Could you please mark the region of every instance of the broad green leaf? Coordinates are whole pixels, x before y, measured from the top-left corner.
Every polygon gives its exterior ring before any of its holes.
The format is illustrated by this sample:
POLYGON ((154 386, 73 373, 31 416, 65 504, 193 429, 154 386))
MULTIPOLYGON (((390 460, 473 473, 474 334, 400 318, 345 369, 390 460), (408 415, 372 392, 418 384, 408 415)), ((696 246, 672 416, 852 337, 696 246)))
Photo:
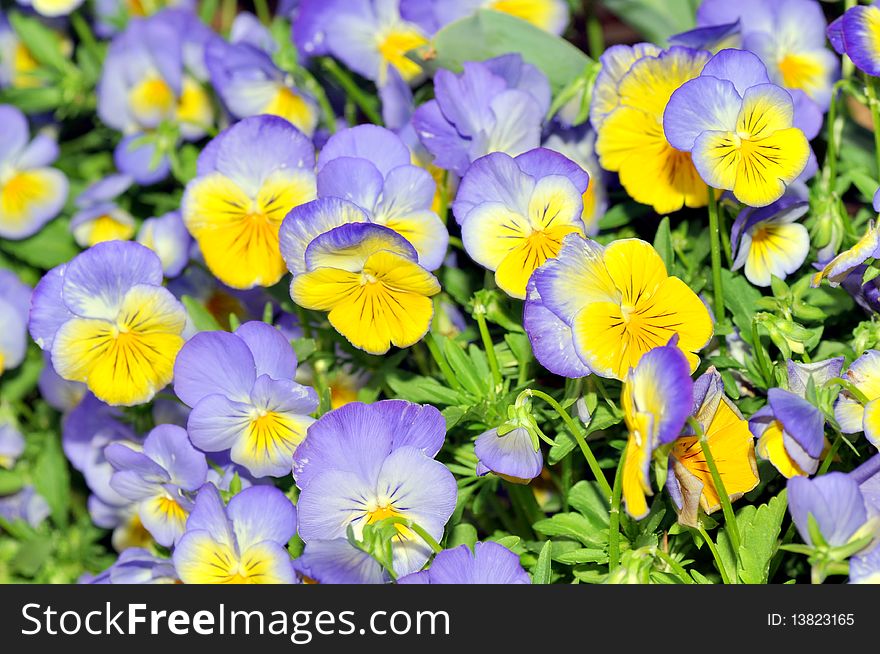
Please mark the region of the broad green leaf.
POLYGON ((12 12, 7 15, 13 28, 30 53, 37 62, 61 72, 71 70, 72 64, 62 52, 62 36, 45 26, 35 17, 29 17, 17 12, 12 12))
POLYGON ((8 495, 18 492, 24 485, 25 481, 19 474, 12 470, 0 469, 0 496, 8 495))
POLYGON ((34 488, 47 502, 51 510, 51 516, 56 525, 60 527, 66 527, 68 520, 68 510, 70 503, 70 476, 67 461, 60 445, 60 437, 54 434, 47 434, 44 439, 42 449, 36 461, 33 472, 34 488))
POLYGON ((581 514, 596 528, 607 528, 609 523, 609 509, 608 504, 599 491, 595 482, 579 481, 569 490, 568 501, 570 506, 581 514))
POLYGON ((4 401, 15 402, 22 400, 36 388, 44 363, 42 355, 36 347, 30 347, 27 352, 25 360, 19 367, 4 374, 0 383, 0 396, 4 401))
POLYGON ((590 563, 598 563, 600 564, 608 562, 608 553, 603 549, 578 549, 560 554, 553 559, 558 562, 569 565, 574 565, 590 563))
POLYGON ((589 547, 603 547, 607 541, 607 531, 603 531, 584 516, 579 513, 558 513, 549 518, 535 522, 534 527, 536 532, 549 537, 565 537, 574 539, 589 547))
POLYGON ((462 404, 462 395, 442 384, 434 378, 410 375, 406 373, 394 371, 387 376, 387 383, 398 398, 417 403, 429 403, 437 405, 453 406, 462 404))
POLYGON ((669 274, 673 274, 673 267, 675 263, 673 245, 668 216, 664 216, 658 226, 654 239, 653 246, 660 256, 669 274))
POLYGON ((741 541, 739 552, 739 578, 746 584, 766 584, 770 563, 777 550, 782 521, 785 515, 787 506, 786 491, 783 490, 766 504, 758 506, 745 506, 737 515, 741 541))
POLYGON ((552 567, 551 562, 551 541, 547 540, 544 544, 541 550, 536 563, 532 571, 533 584, 549 584, 551 580, 552 567))
POLYGON ((26 239, 15 241, 11 241, 0 239, 0 248, 14 257, 35 267, 47 270, 68 261, 77 255, 80 251, 74 240, 69 228, 69 220, 65 218, 58 218, 49 223, 34 235, 26 239))
POLYGON ((602 4, 624 21, 639 31, 646 39, 661 45, 665 45, 669 36, 694 28, 695 22, 695 16, 699 0, 603 0, 602 4))
POLYGON ((462 347, 455 340, 444 338, 442 344, 444 354, 457 379, 468 392, 476 398, 480 398, 486 395, 488 390, 486 377, 481 377, 479 372, 462 347))
POLYGON ((447 548, 453 548, 463 544, 473 551, 476 542, 478 538, 477 530, 473 525, 466 523, 460 523, 454 527, 451 533, 447 544, 447 548))
POLYGON ((731 311, 734 323, 739 329, 743 338, 751 342, 751 322, 754 315, 757 302, 763 295, 741 275, 735 275, 722 268, 722 283, 725 306, 731 311))
POLYGON ((45 536, 36 536, 21 543, 18 551, 11 562, 12 568, 25 577, 32 577, 37 574, 49 558, 52 551, 51 541, 45 536))
POLYGON ((443 68, 459 72, 466 61, 481 61, 504 54, 515 52, 521 54, 524 60, 542 70, 549 80, 554 95, 560 92, 576 78, 587 73, 592 67, 593 61, 574 45, 539 28, 526 21, 508 14, 481 8, 474 14, 445 26, 434 37, 427 55, 421 52, 429 68, 443 68))
POLYGON ((190 296, 184 295, 181 299, 197 331, 221 331, 222 328, 216 319, 201 302, 190 296))

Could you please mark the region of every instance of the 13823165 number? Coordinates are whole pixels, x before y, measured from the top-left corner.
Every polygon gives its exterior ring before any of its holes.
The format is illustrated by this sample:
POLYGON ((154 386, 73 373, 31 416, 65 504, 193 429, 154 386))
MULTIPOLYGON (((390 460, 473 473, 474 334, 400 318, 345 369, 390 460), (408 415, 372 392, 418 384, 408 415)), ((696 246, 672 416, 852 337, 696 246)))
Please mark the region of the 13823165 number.
POLYGON ((792 613, 790 616, 790 624, 793 626, 852 626, 855 622, 853 613, 792 613))

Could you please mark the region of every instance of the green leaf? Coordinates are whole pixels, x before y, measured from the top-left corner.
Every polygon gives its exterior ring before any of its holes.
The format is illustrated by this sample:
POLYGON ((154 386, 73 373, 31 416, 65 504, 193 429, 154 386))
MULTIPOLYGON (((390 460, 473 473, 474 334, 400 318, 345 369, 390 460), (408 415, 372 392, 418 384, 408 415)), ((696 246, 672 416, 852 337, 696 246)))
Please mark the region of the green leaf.
POLYGON ((590 563, 595 563, 602 564, 608 562, 608 553, 603 549, 594 549, 584 548, 562 553, 554 558, 558 562, 569 565, 574 565, 590 563))
POLYGON ((675 262, 672 237, 669 224, 669 216, 664 216, 658 226, 653 243, 654 248, 660 255, 667 270, 671 273, 675 262))
POLYGON ((443 68, 459 72, 466 61, 481 61, 512 52, 520 53, 524 60, 540 69, 548 78, 554 95, 559 93, 574 80, 592 69, 594 62, 575 46, 526 21, 508 14, 480 8, 475 14, 445 26, 433 38, 428 61, 422 62, 430 68, 443 68))
POLYGON ((413 375, 403 372, 396 371, 388 374, 386 380, 389 386, 398 398, 417 403, 429 403, 437 405, 454 406, 462 404, 463 398, 459 393, 442 384, 433 378, 413 375))
POLYGON ((736 515, 742 541, 739 550, 739 578, 746 584, 765 584, 768 580, 769 565, 776 552, 782 522, 787 508, 786 491, 782 490, 779 495, 772 498, 769 502, 758 507, 746 506, 736 515))
POLYGON ((0 469, 0 496, 9 495, 18 492, 24 485, 24 479, 17 472, 8 470, 0 469))
POLYGON ((8 13, 8 18, 13 28, 30 53, 37 62, 61 72, 71 70, 72 64, 61 50, 62 38, 57 33, 45 26, 35 17, 28 17, 17 12, 8 13))
POLYGON ((483 397, 488 393, 487 378, 481 376, 477 368, 459 343, 449 338, 444 338, 442 343, 445 356, 457 379, 467 391, 477 398, 483 397))
POLYGON ((41 451, 36 461, 33 472, 34 488, 46 501, 50 508, 53 521, 60 527, 66 527, 68 523, 68 510, 70 503, 70 475, 66 459, 60 444, 60 438, 54 434, 46 434, 41 451))
POLYGON ((570 490, 568 496, 569 505, 581 514, 593 525, 597 528, 607 528, 609 524, 609 509, 607 501, 603 498, 595 482, 579 481, 570 490))
POLYGON ((42 355, 38 349, 31 347, 27 352, 25 360, 19 367, 4 374, 0 383, 0 396, 4 400, 10 402, 17 402, 22 400, 36 388, 44 363, 42 355))
POLYGON ((552 567, 551 562, 551 541, 546 541, 543 546, 540 552, 536 563, 532 571, 533 584, 549 584, 551 580, 552 567))
POLYGON ((69 220, 65 218, 59 218, 45 225, 38 233, 24 240, 12 241, 0 239, 0 249, 32 266, 47 270, 68 261, 77 255, 80 250, 76 244, 69 229, 69 220))
POLYGON ((222 331, 222 328, 215 318, 201 302, 188 295, 183 295, 181 299, 197 331, 222 331))
POLYGON ((477 531, 475 527, 467 523, 460 523, 454 527, 451 533, 447 544, 447 548, 453 548, 463 544, 467 545, 469 549, 473 550, 478 538, 477 531))
POLYGON ((695 23, 695 17, 698 0, 604 0, 602 4, 621 19, 639 31, 646 39, 665 46, 667 38, 673 35, 693 28, 695 23))
POLYGON ((734 323, 739 329, 743 338, 750 342, 751 338, 751 322, 758 301, 763 295, 754 287, 741 275, 736 275, 722 268, 722 283, 725 306, 731 311, 734 323))
POLYGON ((21 543, 17 553, 11 562, 12 568, 25 577, 34 577, 48 560, 52 551, 51 542, 48 537, 40 536, 36 536, 21 543))
POLYGON ((607 542, 607 531, 602 530, 580 513, 558 513, 549 518, 534 523, 534 530, 538 533, 550 537, 564 537, 574 539, 589 547, 603 547, 607 542))
MULTIPOLYGON (((592 413, 590 422, 586 431, 587 435, 608 428, 621 422, 623 416, 611 408, 605 401, 599 403, 592 413)), ((555 464, 575 449, 577 445, 575 438, 563 427, 559 432, 548 454, 548 463, 555 464)))

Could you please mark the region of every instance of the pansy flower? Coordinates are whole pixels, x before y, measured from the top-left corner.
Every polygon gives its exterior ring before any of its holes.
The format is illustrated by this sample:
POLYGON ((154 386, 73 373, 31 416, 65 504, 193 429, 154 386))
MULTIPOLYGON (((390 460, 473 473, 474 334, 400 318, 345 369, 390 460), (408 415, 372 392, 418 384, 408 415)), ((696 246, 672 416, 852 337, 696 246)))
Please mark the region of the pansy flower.
POLYGON ((32 8, 37 14, 52 18, 68 15, 74 11, 83 4, 84 0, 17 0, 19 5, 32 8))
POLYGON ((124 241, 114 241, 99 244, 80 254, 70 262, 50 270, 35 288, 30 315, 29 327, 31 335, 40 347, 51 352, 53 366, 60 376, 68 380, 84 382, 96 396, 109 404, 132 405, 145 403, 171 381, 174 360, 183 343, 182 335, 186 321, 186 310, 162 284, 163 276, 161 262, 152 251, 136 243, 124 241))
POLYGON ((863 431, 867 439, 876 447, 880 448, 880 351, 868 350, 852 363, 845 374, 845 378, 867 397, 868 403, 863 405, 846 391, 841 392, 834 406, 834 414, 842 432, 849 434, 863 431))
POLYGON ((448 232, 444 223, 433 209, 436 185, 430 173, 412 163, 412 154, 401 138, 389 130, 375 125, 362 125, 340 131, 329 138, 318 156, 317 197, 338 197, 351 201, 367 213, 369 221, 392 229, 408 240, 417 251, 420 265, 430 271, 440 267, 446 254, 448 242, 448 232))
POLYGON ((25 442, 24 438, 13 423, 6 421, 6 419, 0 419, 0 467, 8 470, 13 468, 17 459, 23 454, 25 447, 25 442))
POLYGON ((179 211, 172 211, 162 216, 149 218, 143 221, 136 237, 137 242, 154 251, 162 262, 163 270, 166 277, 171 278, 180 275, 190 259, 190 252, 193 240, 186 227, 179 211))
POLYGON ((696 353, 707 344, 713 334, 713 321, 706 306, 680 278, 669 276, 661 258, 651 245, 638 239, 621 239, 605 247, 589 239, 574 235, 567 237, 557 258, 549 260, 534 272, 532 279, 532 291, 527 299, 524 314, 524 325, 539 361, 553 373, 579 378, 591 371, 603 377, 623 379, 647 351, 666 344, 677 334, 677 346, 685 355, 693 372, 700 361, 696 353))
POLYGON ((124 136, 113 153, 118 170, 132 176, 139 184, 153 184, 165 178, 170 170, 168 151, 177 147, 179 139, 194 140, 202 138, 210 128, 214 119, 214 110, 209 96, 201 83, 207 76, 204 64, 204 48, 206 43, 216 37, 192 10, 166 9, 147 18, 133 18, 123 32, 116 36, 110 44, 98 86, 98 115, 105 124, 121 132, 124 136))
POLYGON ((77 212, 72 217, 70 227, 76 241, 81 247, 86 248, 102 242, 114 240, 129 240, 134 236, 136 229, 135 221, 131 214, 115 202, 116 198, 127 190, 134 181, 129 175, 115 174, 102 179, 90 185, 76 199, 77 212))
POLYGON ((174 567, 181 581, 190 584, 268 584, 295 583, 296 577, 286 545, 297 531, 297 510, 282 491, 272 486, 254 486, 237 493, 225 507, 216 486, 205 483, 196 496, 195 505, 186 522, 186 532, 176 545, 173 554, 174 567))
POLYGON ((294 28, 294 38, 298 49, 308 55, 330 54, 341 61, 353 71, 381 86, 387 82, 391 70, 395 71, 407 82, 417 81, 422 75, 421 67, 406 56, 409 51, 428 43, 428 38, 420 26, 403 18, 400 12, 400 0, 301 0, 294 28))
POLYGON ((104 455, 116 471, 110 480, 110 484, 119 494, 137 504, 140 520, 159 545, 170 547, 184 534, 186 519, 193 505, 188 493, 194 493, 206 482, 208 468, 204 453, 195 449, 190 442, 184 429, 175 425, 160 425, 152 430, 144 440, 142 451, 137 451, 124 444, 112 443, 105 448, 104 455))
POLYGON ((773 82, 791 91, 802 91, 824 112, 830 103, 832 85, 838 75, 840 66, 839 60, 826 47, 826 20, 820 3, 815 0, 779 0, 769 3, 758 0, 739 0, 733 3, 726 0, 704 0, 696 12, 696 29, 670 38, 672 42, 715 50, 725 47, 735 47, 751 51, 761 58, 773 82))
POLYGON ((424 27, 427 33, 431 34, 448 24, 475 14, 479 9, 487 9, 507 14, 528 22, 548 32, 559 35, 563 33, 569 21, 569 7, 565 0, 400 0, 400 10, 403 17, 424 27))
POLYGON ((479 62, 465 62, 461 74, 442 69, 434 75, 435 98, 421 105, 413 114, 413 125, 422 144, 434 157, 434 165, 462 176, 472 161, 492 152, 502 152, 515 156, 539 146, 543 120, 550 106, 551 93, 548 81, 539 69, 523 61, 519 54, 510 54, 479 62))
POLYGON ((582 127, 566 130, 561 130, 553 133, 544 140, 543 147, 560 153, 580 166, 589 176, 588 188, 582 194, 583 205, 582 220, 584 224, 586 236, 594 236, 599 230, 599 222, 608 209, 608 198, 603 173, 595 154, 595 132, 588 128, 582 127))
POLYGON ((685 423, 692 410, 694 388, 687 359, 674 344, 654 348, 641 357, 636 367, 631 369, 625 378, 621 395, 621 403, 629 435, 622 472, 623 497, 627 513, 636 519, 644 518, 649 512, 646 496, 652 495, 649 474, 654 452, 658 447, 675 441, 681 433, 685 423))
POLYGON ((768 404, 749 418, 750 429, 758 440, 756 445, 757 453, 764 459, 769 460, 785 478, 812 475, 817 471, 820 459, 827 444, 824 433, 824 418, 820 410, 800 395, 780 388, 771 388, 768 392, 768 404))
POLYGON ((732 246, 734 261, 732 270, 743 268, 746 277, 753 285, 765 287, 770 285, 773 276, 783 279, 800 268, 809 254, 810 240, 807 228, 796 221, 808 212, 809 203, 789 196, 785 196, 768 206, 759 208, 745 207, 739 213, 733 225, 730 238, 732 246))
POLYGON ((828 545, 835 547, 846 545, 857 536, 860 530, 868 520, 867 509, 857 481, 847 474, 839 472, 831 472, 811 479, 797 477, 789 480, 787 486, 787 499, 792 519, 803 541, 809 545, 814 545, 809 524, 811 516, 815 522, 819 533, 828 545))
POLYGON ((398 584, 531 584, 531 579, 521 565, 518 556, 505 547, 495 542, 476 542, 472 551, 465 544, 438 553, 427 570, 413 573, 399 579, 398 584))
POLYGON ((183 221, 197 242, 211 272, 226 285, 240 289, 275 285, 286 271, 279 249, 278 230, 289 210, 315 198, 314 149, 309 139, 284 119, 262 115, 244 119, 226 130, 208 144, 198 157, 198 176, 187 185, 182 204, 183 221))
POLYGON ((389 582, 389 576, 376 559, 367 552, 354 545, 346 537, 327 540, 315 539, 306 543, 301 555, 292 564, 304 583, 333 584, 383 584, 389 582))
POLYGON ((591 122, 597 133, 596 150, 602 168, 619 174, 621 183, 631 197, 641 203, 651 205, 658 214, 668 214, 685 207, 702 207, 708 203, 708 193, 687 152, 680 151, 668 143, 663 128, 663 114, 670 96, 684 83, 698 76, 709 57, 709 53, 678 46, 662 51, 650 44, 639 44, 632 46, 613 46, 599 58, 602 66, 591 102, 591 122))
POLYGON ((174 390, 178 397, 192 409, 186 428, 194 445, 205 452, 222 452, 230 449, 231 460, 247 468, 253 475, 282 477, 290 472, 293 454, 313 420, 309 415, 319 406, 316 391, 295 382, 297 359, 292 347, 278 330, 262 322, 247 322, 233 332, 201 332, 188 341, 179 354, 174 371, 174 390))
MULTIPOLYGON (((754 440, 747 422, 734 404, 724 393, 724 385, 719 373, 713 368, 696 380, 693 390, 694 396, 693 416, 702 428, 725 489, 732 502, 756 487, 759 481, 755 457, 754 440)), ((698 509, 710 514, 721 508, 720 494, 710 474, 700 435, 686 435, 678 438, 670 451, 669 470, 666 486, 677 509, 679 522, 694 527, 698 526, 698 509)))
POLYGON ((277 67, 272 59, 272 50, 267 50, 266 46, 277 48, 270 34, 259 24, 253 25, 254 17, 249 14, 239 14, 233 23, 230 43, 222 39, 213 39, 206 48, 205 59, 212 85, 231 114, 238 119, 261 114, 275 115, 287 120, 305 134, 312 135, 318 122, 318 108, 314 100, 295 87, 291 78, 277 67))
POLYGON ((94 576, 84 576, 77 583, 100 584, 168 584, 179 583, 172 561, 166 558, 160 557, 143 548, 133 547, 122 552, 114 563, 106 570, 94 576))
POLYGON ((677 149, 691 154, 696 168, 703 180, 712 188, 730 190, 739 201, 754 207, 763 207, 779 199, 787 188, 803 171, 809 159, 810 146, 802 130, 794 126, 794 106, 790 93, 771 83, 764 65, 753 53, 737 50, 724 50, 714 56, 704 67, 699 77, 685 83, 671 95, 663 115, 663 129, 670 144, 677 149))
POLYGON ((0 269, 0 376, 4 372, 18 367, 24 359, 27 349, 27 325, 32 291, 11 271, 0 269))
POLYGON ((441 291, 437 278, 418 264, 417 251, 404 237, 389 228, 368 222, 366 213, 351 202, 332 196, 295 208, 285 220, 281 232, 281 248, 288 266, 294 276, 290 288, 292 300, 304 308, 328 312, 328 318, 333 327, 356 347, 372 354, 385 354, 391 346, 408 347, 419 341, 429 329, 433 313, 431 297, 441 291))
MULTIPOLYGON (((457 488, 454 477, 446 467, 432 458, 439 450, 445 438, 445 420, 435 408, 397 400, 387 400, 371 405, 352 403, 325 414, 310 428, 306 439, 295 454, 294 477, 301 491, 298 503, 299 519, 299 534, 307 544, 311 541, 344 538, 349 528, 359 540, 365 526, 391 517, 414 521, 434 539, 442 538, 444 527, 456 504, 457 488)), ((404 525, 398 525, 392 546, 394 572, 399 576, 419 570, 431 555, 431 548, 415 533, 404 525)))
POLYGON ((462 180, 453 208, 456 219, 461 226, 464 248, 473 259, 495 273, 495 280, 499 287, 513 297, 525 298, 527 284, 532 272, 550 258, 557 256, 567 235, 584 233, 582 196, 589 184, 589 175, 576 164, 562 155, 547 149, 535 149, 513 158, 502 152, 486 155, 473 163, 462 180))
POLYGON ((806 399, 808 389, 811 385, 816 389, 822 388, 825 383, 840 376, 844 361, 844 356, 834 357, 834 358, 806 363, 789 360, 786 362, 788 390, 806 399))
POLYGON ((829 25, 827 31, 828 39, 836 51, 842 55, 847 55, 858 69, 871 76, 880 76, 880 42, 877 38, 878 28, 880 24, 880 7, 874 2, 867 5, 859 5, 849 8, 844 14, 829 25))
POLYGON ((840 253, 825 264, 812 278, 811 283, 812 287, 818 287, 823 279, 827 279, 830 286, 835 287, 844 282, 851 273, 868 259, 880 256, 880 222, 876 223, 872 220, 868 222, 867 229, 858 242, 848 249, 840 253))
POLYGON ((498 427, 487 431, 478 436, 474 445, 474 451, 478 459, 476 473, 481 476, 491 472, 513 483, 527 484, 540 475, 543 469, 543 458, 537 438, 533 437, 527 428, 520 425, 500 433, 498 427))
POLYGON ((57 143, 47 134, 38 134, 34 139, 30 139, 27 119, 19 109, 10 105, 0 105, 0 238, 11 239, 22 239, 32 235, 59 214, 65 203, 68 191, 68 181, 63 173, 49 166, 57 157, 59 152, 57 143))
POLYGON ((20 520, 35 528, 39 527, 51 514, 50 506, 43 496, 39 494, 33 485, 27 484, 20 490, 9 495, 0 496, 0 518, 10 523, 14 523, 20 520))

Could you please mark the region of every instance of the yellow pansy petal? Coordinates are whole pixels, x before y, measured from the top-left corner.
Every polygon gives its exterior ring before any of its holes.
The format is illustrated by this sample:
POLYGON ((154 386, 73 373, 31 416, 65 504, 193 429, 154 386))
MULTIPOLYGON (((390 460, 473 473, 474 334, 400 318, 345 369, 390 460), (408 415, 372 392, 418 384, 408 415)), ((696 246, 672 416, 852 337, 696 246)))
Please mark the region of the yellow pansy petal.
POLYGON ((119 317, 115 323, 109 321, 75 318, 66 322, 57 333, 52 347, 52 360, 57 371, 64 379, 86 382, 90 390, 100 399, 109 404, 129 406, 146 402, 172 380, 174 360, 184 342, 180 335, 185 325, 186 313, 166 289, 147 286, 135 286, 124 298, 119 317))
MULTIPOLYGON (((746 421, 736 414, 724 398, 719 405, 706 431, 708 442, 726 491, 733 501, 754 488, 759 482, 754 451, 754 439, 746 421)), ((706 513, 715 512, 720 506, 720 496, 713 482, 700 441, 697 437, 683 437, 676 441, 671 454, 692 474, 700 480, 703 486, 700 503, 706 513)))
POLYGON ((743 103, 737 118, 736 129, 741 138, 758 139, 763 139, 781 130, 792 128, 793 108, 791 97, 784 89, 771 84, 763 84, 747 89, 743 96, 743 103))
POLYGON ((268 474, 267 470, 280 465, 289 468, 295 450, 305 437, 309 425, 315 420, 307 416, 274 412, 253 416, 247 427, 244 437, 238 440, 231 450, 232 460, 246 466, 249 470, 258 471, 268 474))
POLYGON ((163 78, 154 73, 145 77, 130 90, 128 96, 129 107, 133 115, 141 126, 150 128, 155 127, 164 120, 172 117, 176 109, 176 100, 175 93, 163 78))
POLYGON ((582 230, 580 215, 583 210, 583 198, 569 179, 559 175, 550 175, 538 181, 529 200, 529 218, 532 228, 536 230, 545 230, 563 225, 572 225, 582 230))
POLYGON ((314 132, 318 119, 318 115, 314 106, 295 91, 280 84, 264 109, 263 113, 279 116, 287 120, 305 134, 310 135, 314 132))
POLYGON ((178 101, 177 112, 177 118, 181 126, 181 132, 188 138, 197 138, 204 135, 213 122, 213 107, 209 95, 199 83, 190 77, 184 77, 181 95, 178 101))
POLYGON ((782 425, 777 421, 773 421, 767 428, 757 442, 755 451, 764 459, 769 460, 780 473, 787 478, 791 478, 795 476, 808 476, 788 454, 784 446, 782 425))
POLYGON ((630 367, 634 367, 643 352, 653 347, 666 344, 659 342, 630 354, 630 340, 626 335, 626 327, 619 305, 607 302, 594 302, 583 308, 575 317, 573 323, 573 331, 576 351, 592 371, 601 376, 623 379, 630 367))
POLYGON ((270 286, 278 282, 287 270, 280 253, 278 232, 283 219, 292 208, 309 201, 315 197, 314 178, 308 173, 278 171, 266 180, 253 199, 234 182, 220 173, 213 173, 191 182, 184 201, 183 216, 188 229, 198 242, 209 268, 222 282, 234 288, 247 289, 256 286, 270 286))
POLYGON ((826 63, 818 56, 809 52, 797 53, 791 52, 782 57, 776 64, 783 86, 790 89, 800 89, 811 96, 817 91, 821 90, 827 83, 827 79, 830 73, 827 69, 826 63))
POLYGON ((773 275, 782 278, 798 269, 805 259, 809 251, 809 233, 803 225, 796 223, 779 224, 773 223, 765 223, 755 228, 750 235, 750 241, 744 271, 748 280, 758 286, 769 286, 773 275))
POLYGON ((560 0, 493 0, 489 6, 493 10, 512 15, 531 23, 547 31, 556 31, 565 25, 568 15, 565 2, 560 0))
POLYGON ((636 519, 644 518, 649 512, 646 495, 653 495, 649 482, 645 474, 646 459, 648 452, 644 447, 640 447, 635 437, 630 437, 626 450, 623 468, 622 487, 626 510, 629 515, 636 519))
POLYGON ((615 286, 622 294, 622 303, 634 306, 643 295, 652 295, 660 284, 667 278, 667 271, 659 253, 648 243, 638 239, 622 239, 613 242, 605 248, 603 257, 607 271, 615 286))
POLYGON ((742 157, 740 149, 741 139, 731 132, 711 131, 702 133, 696 140, 692 154, 694 164, 702 177, 709 186, 718 189, 732 190, 736 184, 742 157))
POLYGON ((175 556, 175 568, 182 581, 187 584, 240 584, 249 582, 239 572, 239 562, 235 552, 231 547, 214 541, 206 531, 192 533, 185 541, 185 556, 175 556))
POLYGON ((507 255, 532 233, 531 225, 526 217, 511 211, 501 203, 487 202, 476 207, 469 214, 462 227, 462 240, 469 255, 478 263, 491 270, 496 270, 507 255))
POLYGON ((549 258, 555 257, 559 254, 565 236, 572 233, 582 233, 582 228, 576 225, 567 225, 563 224, 543 231, 535 231, 529 237, 520 240, 518 245, 506 255, 496 271, 495 280, 499 287, 513 297, 524 299, 528 282, 533 272, 549 258))
POLYGON ((863 427, 866 438, 876 447, 880 447, 880 398, 871 401, 864 407, 863 420, 863 427))
POLYGON ((132 217, 122 212, 114 214, 103 214, 93 219, 83 222, 72 229, 75 240, 82 247, 90 247, 99 243, 115 240, 130 240, 135 234, 135 225, 132 217))
POLYGON ((294 277, 291 287, 291 297, 296 304, 308 309, 323 311, 328 311, 358 292, 361 285, 361 274, 332 268, 321 268, 294 277))
MULTIPOLYGON (((418 29, 413 26, 403 24, 395 27, 380 37, 378 45, 378 51, 384 62, 388 65, 393 66, 406 82, 413 81, 422 71, 421 66, 407 57, 406 53, 427 43, 427 39, 418 29)), ((379 75, 379 85, 382 86, 387 79, 387 66, 383 66, 379 75)))
POLYGON ((766 138, 750 141, 744 140, 740 149, 741 155, 735 184, 732 190, 737 199, 746 204, 756 207, 765 206, 780 198, 783 194, 787 185, 794 181, 801 173, 806 165, 810 152, 809 144, 801 129, 790 128, 777 131, 766 138))
POLYGON ((668 277, 657 288, 654 295, 637 303, 636 308, 646 329, 660 334, 659 338, 671 338, 673 333, 679 335, 678 346, 688 357, 693 372, 699 360, 692 353, 699 351, 709 342, 714 330, 713 322, 708 310, 701 300, 683 281, 676 277, 668 277))

